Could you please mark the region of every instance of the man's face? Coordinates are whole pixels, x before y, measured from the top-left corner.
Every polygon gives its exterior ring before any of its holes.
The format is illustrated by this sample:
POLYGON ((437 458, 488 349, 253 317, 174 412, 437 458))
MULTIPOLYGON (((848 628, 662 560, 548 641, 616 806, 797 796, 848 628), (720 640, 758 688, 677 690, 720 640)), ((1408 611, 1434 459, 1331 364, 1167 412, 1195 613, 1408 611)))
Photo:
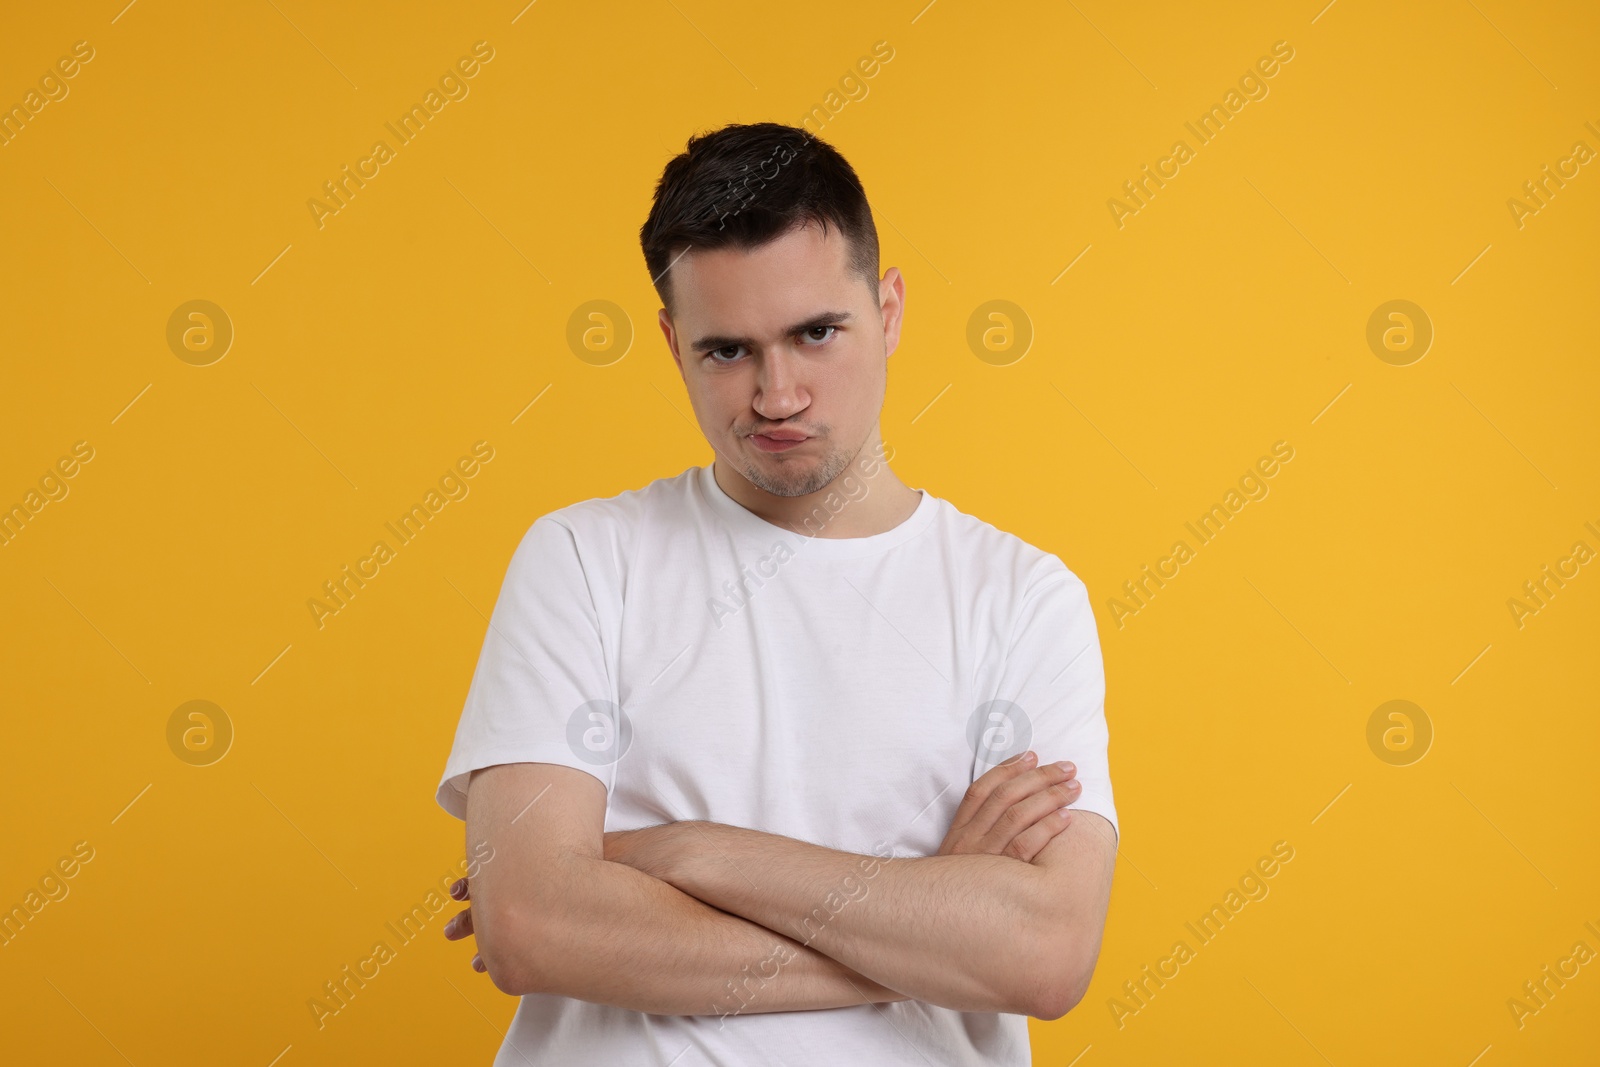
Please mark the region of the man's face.
POLYGON ((891 267, 874 291, 848 267, 846 241, 838 231, 808 224, 755 249, 690 250, 671 265, 675 319, 662 309, 658 317, 681 373, 699 425, 715 452, 756 487, 778 496, 793 497, 819 492, 841 474, 876 431, 886 389, 886 360, 898 344, 904 284, 897 269, 891 267), (768 433, 806 436, 796 444, 767 438, 768 433))

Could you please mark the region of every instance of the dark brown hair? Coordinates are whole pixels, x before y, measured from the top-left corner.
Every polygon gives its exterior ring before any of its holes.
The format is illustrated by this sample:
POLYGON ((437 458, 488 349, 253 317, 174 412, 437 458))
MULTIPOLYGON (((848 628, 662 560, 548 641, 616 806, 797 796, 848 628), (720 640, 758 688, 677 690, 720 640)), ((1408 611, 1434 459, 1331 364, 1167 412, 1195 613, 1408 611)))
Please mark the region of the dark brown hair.
POLYGON ((803 128, 768 122, 730 125, 689 139, 685 150, 666 165, 656 187, 652 209, 639 234, 651 281, 670 315, 673 311, 670 266, 687 249, 752 248, 771 241, 808 222, 837 229, 848 242, 850 268, 865 279, 876 300, 879 278, 879 239, 862 185, 848 162, 836 150, 803 128))

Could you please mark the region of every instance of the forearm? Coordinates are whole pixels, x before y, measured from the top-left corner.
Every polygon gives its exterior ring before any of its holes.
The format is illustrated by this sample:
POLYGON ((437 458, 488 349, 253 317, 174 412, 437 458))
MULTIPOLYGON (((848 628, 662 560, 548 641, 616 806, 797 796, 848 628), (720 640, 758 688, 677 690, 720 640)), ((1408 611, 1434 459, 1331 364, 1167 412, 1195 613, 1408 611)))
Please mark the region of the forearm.
POLYGON ((540 877, 553 880, 539 898, 565 902, 557 913, 519 923, 524 935, 513 941, 518 958, 512 969, 522 976, 520 992, 552 993, 653 1014, 678 1015, 715 1015, 820 1009, 908 999, 905 995, 873 982, 833 958, 744 918, 721 911, 652 876, 619 863, 571 855, 540 877))
POLYGON ((881 858, 857 855, 774 834, 709 822, 672 823, 671 838, 662 840, 649 871, 708 905, 740 916, 814 948, 859 973, 917 999, 956 1010, 1031 1014, 1045 992, 1039 977, 1053 969, 1042 956, 1051 940, 1043 937, 1044 907, 1040 870, 1009 857, 982 855, 881 858))

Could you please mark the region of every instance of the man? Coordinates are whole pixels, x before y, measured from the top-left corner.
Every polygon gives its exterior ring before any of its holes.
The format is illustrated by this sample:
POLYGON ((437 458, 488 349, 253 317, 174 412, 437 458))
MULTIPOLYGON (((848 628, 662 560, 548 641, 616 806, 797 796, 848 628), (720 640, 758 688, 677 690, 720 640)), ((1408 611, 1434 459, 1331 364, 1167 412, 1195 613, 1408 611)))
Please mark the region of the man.
POLYGON ((580 501, 535 520, 512 557, 436 797, 494 852, 471 876, 471 909, 451 921, 450 937, 473 935, 492 981, 522 1000, 496 1064, 1030 1064, 1026 1015, 1056 1019, 1082 998, 1098 955, 1117 847, 1100 648, 1085 585, 1056 557, 901 482, 888 467, 878 422, 905 301, 900 271, 878 272, 878 241, 862 186, 846 160, 804 130, 762 122, 697 137, 665 169, 640 241, 662 302, 659 322, 714 462, 612 497, 580 501))

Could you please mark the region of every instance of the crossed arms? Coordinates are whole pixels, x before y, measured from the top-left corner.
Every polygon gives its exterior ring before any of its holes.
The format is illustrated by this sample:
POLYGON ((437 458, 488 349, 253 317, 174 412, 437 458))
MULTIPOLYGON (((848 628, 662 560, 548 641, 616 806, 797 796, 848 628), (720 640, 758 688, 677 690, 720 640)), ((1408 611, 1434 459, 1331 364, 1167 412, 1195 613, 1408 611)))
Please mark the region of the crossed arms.
POLYGON ((468 788, 466 837, 493 845, 495 858, 471 878, 472 909, 451 922, 451 937, 473 936, 494 985, 507 994, 550 993, 656 1014, 695 1015, 807 1010, 916 999, 960 1011, 1017 1013, 1055 1020, 1083 997, 1099 954, 1115 855, 1115 833, 1103 817, 1080 809, 1064 820, 1055 811, 1075 795, 1067 773, 1013 762, 989 771, 967 792, 938 856, 856 855, 757 830, 703 821, 677 822, 630 831, 604 833, 605 786, 586 772, 549 763, 502 764, 474 771, 468 788))

